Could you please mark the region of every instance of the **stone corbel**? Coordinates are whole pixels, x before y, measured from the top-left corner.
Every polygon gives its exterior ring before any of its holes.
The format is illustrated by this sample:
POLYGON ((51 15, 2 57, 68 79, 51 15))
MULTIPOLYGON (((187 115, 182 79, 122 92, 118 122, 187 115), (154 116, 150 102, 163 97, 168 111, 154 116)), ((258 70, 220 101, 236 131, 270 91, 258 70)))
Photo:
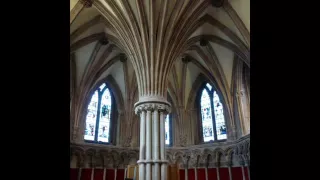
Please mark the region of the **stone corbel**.
POLYGON ((107 45, 109 42, 107 38, 106 37, 102 37, 99 42, 103 45, 107 45))
POLYGON ((88 8, 92 7, 92 5, 94 1, 95 0, 80 0, 78 1, 84 5, 84 7, 88 8))

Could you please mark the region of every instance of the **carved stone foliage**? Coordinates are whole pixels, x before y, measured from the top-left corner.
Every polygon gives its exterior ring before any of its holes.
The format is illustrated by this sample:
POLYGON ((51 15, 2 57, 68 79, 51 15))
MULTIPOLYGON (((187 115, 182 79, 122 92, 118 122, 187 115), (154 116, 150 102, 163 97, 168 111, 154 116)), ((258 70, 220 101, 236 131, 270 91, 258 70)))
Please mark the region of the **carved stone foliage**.
POLYGON ((139 102, 134 106, 136 106, 135 108, 135 112, 136 114, 140 114, 142 110, 143 111, 161 111, 166 113, 170 113, 171 111, 170 104, 166 102, 162 102, 160 101, 158 102, 145 102, 141 103, 139 102))
MULTIPOLYGON (((169 164, 176 164, 179 168, 212 167, 245 166, 250 166, 250 137, 249 135, 235 141, 218 144, 207 144, 185 147, 167 148, 166 155, 169 164)), ((71 161, 77 161, 70 163, 79 167, 95 167, 122 168, 131 164, 135 164, 139 158, 139 148, 130 148, 110 146, 103 146, 75 145, 71 145, 71 161)))
POLYGON ((131 149, 127 148, 103 147, 90 147, 87 145, 71 145, 71 156, 75 156, 77 158, 72 158, 70 159, 78 162, 70 164, 77 164, 77 167, 97 167, 118 168, 122 168, 130 164, 135 164, 139 154, 138 150, 131 149))

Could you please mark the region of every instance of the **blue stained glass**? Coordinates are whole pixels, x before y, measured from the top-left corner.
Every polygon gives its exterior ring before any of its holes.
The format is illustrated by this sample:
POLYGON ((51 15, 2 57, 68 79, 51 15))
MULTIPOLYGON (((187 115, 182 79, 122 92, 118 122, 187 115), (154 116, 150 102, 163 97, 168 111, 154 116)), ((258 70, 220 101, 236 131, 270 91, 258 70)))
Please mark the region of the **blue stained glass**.
POLYGON ((111 113, 111 95, 109 89, 107 89, 103 92, 101 102, 100 117, 98 135, 98 141, 107 142, 109 142, 110 121, 111 113))

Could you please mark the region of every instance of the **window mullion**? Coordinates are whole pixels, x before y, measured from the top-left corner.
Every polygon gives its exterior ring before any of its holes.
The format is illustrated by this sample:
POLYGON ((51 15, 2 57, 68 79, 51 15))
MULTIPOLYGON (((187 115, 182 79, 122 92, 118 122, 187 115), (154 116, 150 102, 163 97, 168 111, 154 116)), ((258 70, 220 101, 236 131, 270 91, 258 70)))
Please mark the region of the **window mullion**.
POLYGON ((216 127, 215 113, 214 113, 215 111, 213 103, 213 93, 214 91, 213 90, 209 93, 211 105, 212 115, 213 128, 214 130, 213 129, 214 135, 215 142, 217 139, 218 141, 216 127))
MULTIPOLYGON (((114 102, 115 102, 113 94, 110 92, 111 104, 110 112, 109 123, 108 139, 108 143, 114 143, 113 140, 113 138, 115 134, 113 133, 117 132, 113 129, 117 129, 112 127, 115 125, 117 125, 115 124, 120 122, 117 122, 119 121, 115 122, 117 118, 118 117, 115 117, 116 114, 114 113, 116 109, 114 108, 116 108, 114 102)), ((108 90, 110 91, 110 89, 108 90)))

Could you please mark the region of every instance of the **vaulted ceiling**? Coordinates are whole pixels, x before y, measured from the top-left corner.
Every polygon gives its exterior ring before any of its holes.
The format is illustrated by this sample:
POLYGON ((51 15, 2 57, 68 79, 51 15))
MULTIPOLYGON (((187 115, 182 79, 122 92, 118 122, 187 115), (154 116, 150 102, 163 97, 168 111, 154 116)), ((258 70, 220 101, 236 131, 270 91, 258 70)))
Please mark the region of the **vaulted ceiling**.
POLYGON ((80 1, 70 0, 70 49, 72 89, 77 91, 77 95, 86 96, 95 85, 107 76, 111 75, 119 88, 123 98, 136 98, 139 84, 141 90, 167 87, 175 102, 180 106, 186 105, 194 84, 199 74, 204 75, 210 82, 214 82, 219 87, 227 101, 231 95, 233 64, 234 60, 241 60, 250 68, 250 0, 233 0, 225 1, 222 7, 215 7, 210 4, 211 1, 203 0, 186 1, 182 0, 101 0, 89 1, 85 8, 80 1), (158 77, 150 77, 154 68, 168 73, 163 73, 164 78, 159 78, 164 85, 157 87, 148 87, 147 81, 156 81, 158 77), (137 78, 136 73, 149 75, 150 79, 141 79, 141 75, 137 78), (154 64, 152 70, 145 70, 150 64, 154 64))

